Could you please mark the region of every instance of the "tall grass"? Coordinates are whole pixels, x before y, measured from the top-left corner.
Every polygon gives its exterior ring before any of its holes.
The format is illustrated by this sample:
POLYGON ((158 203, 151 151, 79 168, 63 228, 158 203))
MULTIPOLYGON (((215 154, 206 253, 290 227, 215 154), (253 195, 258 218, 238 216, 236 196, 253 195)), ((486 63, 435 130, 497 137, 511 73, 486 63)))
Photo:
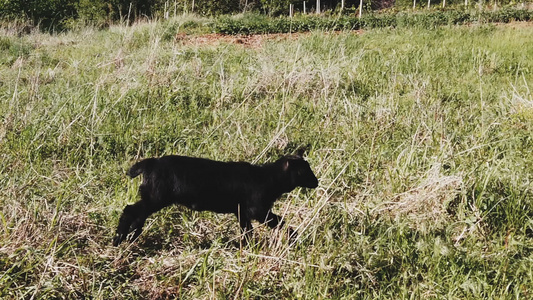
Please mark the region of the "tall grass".
POLYGON ((71 298, 92 297, 98 299, 153 298, 279 299, 284 298, 528 298, 532 292, 532 155, 533 97, 531 93, 533 62, 532 28, 527 24, 454 27, 368 30, 364 34, 317 32, 295 38, 265 39, 258 49, 222 42, 218 44, 195 44, 169 38, 169 28, 156 22, 96 31, 89 28, 53 36, 37 33, 21 37, 5 33, 0 40, 0 286, 1 298, 71 298), (114 248, 109 245, 122 207, 136 200, 139 181, 126 179, 125 170, 139 158, 169 154, 199 156, 222 160, 271 161, 303 144, 310 144, 308 159, 321 181, 317 191, 296 191, 284 197, 275 207, 300 234, 295 241, 288 240, 284 231, 269 231, 256 223, 255 243, 242 248, 238 247, 239 231, 234 217, 173 207, 153 215, 138 243, 114 248))

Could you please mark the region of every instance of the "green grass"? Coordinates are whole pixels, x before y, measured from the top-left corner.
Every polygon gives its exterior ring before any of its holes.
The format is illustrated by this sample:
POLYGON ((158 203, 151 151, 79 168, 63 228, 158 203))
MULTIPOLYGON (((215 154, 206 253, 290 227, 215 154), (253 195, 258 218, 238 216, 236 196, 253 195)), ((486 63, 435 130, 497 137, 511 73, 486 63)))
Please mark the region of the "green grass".
POLYGON ((533 43, 533 27, 529 24, 441 27, 431 30, 416 28, 367 30, 363 34, 316 32, 294 38, 265 39, 260 49, 225 43, 196 45, 170 39, 168 26, 185 23, 177 19, 168 23, 141 23, 131 27, 113 26, 104 32, 87 29, 56 35, 35 33, 20 37, 6 32, 0 43, 0 298, 71 298, 92 297, 96 299, 161 298, 273 299, 436 298, 529 298, 533 292, 533 216, 532 212, 533 136, 533 43), (271 231, 256 223, 255 244, 238 248, 239 228, 234 217, 171 207, 151 216, 138 243, 112 248, 111 241, 122 207, 137 200, 138 181, 128 179, 124 173, 132 163, 144 157, 177 154, 228 160, 268 162, 305 144, 311 144, 307 157, 321 183, 314 191, 297 190, 283 197, 274 207, 300 235, 294 243, 288 241, 284 231, 271 231))

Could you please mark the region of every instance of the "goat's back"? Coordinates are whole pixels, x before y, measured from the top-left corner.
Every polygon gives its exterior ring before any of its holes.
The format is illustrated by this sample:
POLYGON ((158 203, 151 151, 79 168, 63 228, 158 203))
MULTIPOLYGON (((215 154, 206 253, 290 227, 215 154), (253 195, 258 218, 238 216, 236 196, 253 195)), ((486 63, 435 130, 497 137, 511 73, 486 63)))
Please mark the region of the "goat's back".
POLYGON ((208 210, 218 212, 236 212, 238 203, 245 201, 254 193, 263 191, 264 174, 262 167, 243 162, 223 162, 200 158, 173 155, 142 161, 132 167, 132 174, 143 173, 143 183, 140 190, 151 195, 149 201, 161 203, 173 202, 182 204, 195 210, 208 210))
POLYGON ((133 165, 129 170, 128 175, 133 178, 143 173, 144 182, 158 182, 177 183, 191 187, 222 188, 238 184, 247 184, 256 179, 260 179, 262 172, 260 171, 261 167, 245 162, 224 162, 201 158, 173 155, 156 158, 149 158, 141 161, 133 165))

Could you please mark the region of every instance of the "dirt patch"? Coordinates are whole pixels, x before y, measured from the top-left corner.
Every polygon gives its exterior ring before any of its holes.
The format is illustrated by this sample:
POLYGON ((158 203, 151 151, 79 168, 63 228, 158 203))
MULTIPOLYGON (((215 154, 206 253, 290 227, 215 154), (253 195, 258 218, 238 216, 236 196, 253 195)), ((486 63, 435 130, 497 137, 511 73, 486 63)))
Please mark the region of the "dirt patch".
MULTIPOLYGON (((295 40, 303 36, 308 36, 312 34, 312 32, 301 32, 297 33, 283 33, 265 34, 243 35, 228 35, 215 33, 211 34, 197 35, 188 35, 184 33, 175 34, 175 42, 185 45, 206 46, 216 46, 222 44, 232 44, 241 45, 248 48, 257 49, 262 48, 264 42, 272 40, 276 41, 295 40)), ((332 34, 337 35, 343 32, 340 31, 336 32, 327 32, 324 34, 332 34)), ((363 30, 352 31, 355 34, 361 34, 363 30)))
MULTIPOLYGON (((241 45, 244 47, 254 49, 261 49, 266 41, 276 41, 295 40, 301 37, 311 36, 312 32, 297 32, 295 33, 282 33, 262 34, 240 35, 229 35, 217 33, 197 35, 191 35, 184 33, 179 33, 174 36, 174 41, 180 44, 190 46, 217 46, 223 44, 230 44, 241 45)), ((533 22, 513 22, 509 23, 493 23, 497 26, 506 26, 514 28, 519 28, 532 26, 533 22)), ((328 31, 322 33, 326 35, 337 35, 345 33, 347 31, 328 31)), ((362 34, 364 30, 353 30, 351 34, 362 34)), ((471 24, 467 26, 476 26, 471 24)))
POLYGON ((184 45, 206 46, 216 46, 222 44, 235 44, 245 46, 243 47, 258 49, 262 47, 263 43, 267 40, 282 40, 295 39, 299 36, 304 35, 309 35, 309 33, 285 34, 272 34, 250 35, 233 35, 217 34, 189 35, 181 33, 175 36, 175 41, 184 45))

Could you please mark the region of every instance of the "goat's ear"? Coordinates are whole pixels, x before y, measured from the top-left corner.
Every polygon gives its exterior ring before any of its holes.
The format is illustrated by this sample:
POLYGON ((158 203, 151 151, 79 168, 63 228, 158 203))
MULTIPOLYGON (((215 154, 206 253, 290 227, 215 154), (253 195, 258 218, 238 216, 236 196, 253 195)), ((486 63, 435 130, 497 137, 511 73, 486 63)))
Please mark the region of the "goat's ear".
POLYGON ((301 157, 299 158, 303 158, 303 156, 306 150, 307 150, 306 148, 308 147, 302 147, 298 148, 296 152, 296 156, 301 157))

